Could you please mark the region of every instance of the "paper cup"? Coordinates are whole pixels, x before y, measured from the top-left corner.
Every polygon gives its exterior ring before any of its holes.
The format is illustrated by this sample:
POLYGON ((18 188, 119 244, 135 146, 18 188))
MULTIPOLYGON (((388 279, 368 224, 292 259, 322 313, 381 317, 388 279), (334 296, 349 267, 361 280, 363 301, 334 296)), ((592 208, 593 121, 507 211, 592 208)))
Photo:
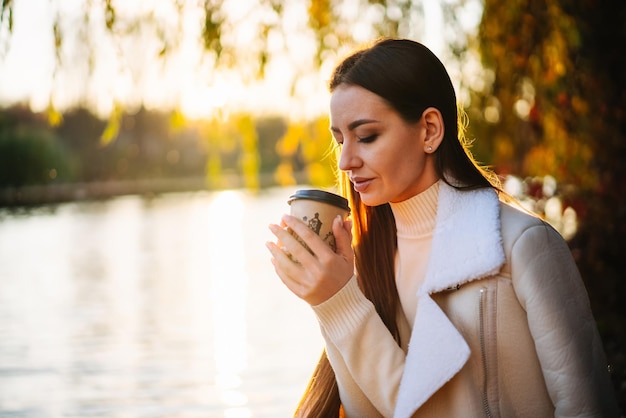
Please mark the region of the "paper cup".
MULTIPOLYGON (((333 193, 316 189, 305 189, 296 191, 289 199, 288 202, 291 208, 291 215, 300 219, 307 224, 309 228, 322 238, 335 252, 336 250, 336 242, 332 230, 333 220, 339 215, 342 219, 346 219, 350 212, 348 200, 343 197, 333 193)), ((312 254, 312 252, 296 234, 293 235, 304 245, 312 254)))

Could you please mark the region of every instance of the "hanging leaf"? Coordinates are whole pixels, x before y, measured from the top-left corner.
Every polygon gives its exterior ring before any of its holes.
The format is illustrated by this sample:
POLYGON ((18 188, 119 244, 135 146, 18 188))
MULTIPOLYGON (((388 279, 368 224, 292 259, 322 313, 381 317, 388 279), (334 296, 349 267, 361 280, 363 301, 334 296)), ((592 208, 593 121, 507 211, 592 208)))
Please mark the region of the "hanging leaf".
POLYGON ((53 101, 50 101, 47 108, 45 112, 48 123, 51 127, 56 127, 60 125, 63 121, 63 116, 54 106, 52 102, 53 101))
POLYGON ((114 140, 118 137, 120 130, 121 122, 123 114, 123 106, 119 104, 116 104, 110 114, 108 120, 107 124, 100 138, 100 146, 107 146, 114 140))

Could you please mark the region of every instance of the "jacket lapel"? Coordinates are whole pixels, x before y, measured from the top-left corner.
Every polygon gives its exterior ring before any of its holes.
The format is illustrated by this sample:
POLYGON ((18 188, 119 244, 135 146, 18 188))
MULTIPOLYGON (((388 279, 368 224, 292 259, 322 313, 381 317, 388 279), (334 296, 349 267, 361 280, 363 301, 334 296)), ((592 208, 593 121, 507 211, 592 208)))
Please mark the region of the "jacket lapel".
POLYGON ((461 193, 442 181, 440 185, 436 223, 431 246, 431 253, 423 285, 418 291, 418 305, 396 407, 394 418, 409 417, 463 367, 470 354, 469 347, 461 335, 430 295, 498 272, 505 260, 500 229, 499 201, 495 192, 489 188, 461 193))

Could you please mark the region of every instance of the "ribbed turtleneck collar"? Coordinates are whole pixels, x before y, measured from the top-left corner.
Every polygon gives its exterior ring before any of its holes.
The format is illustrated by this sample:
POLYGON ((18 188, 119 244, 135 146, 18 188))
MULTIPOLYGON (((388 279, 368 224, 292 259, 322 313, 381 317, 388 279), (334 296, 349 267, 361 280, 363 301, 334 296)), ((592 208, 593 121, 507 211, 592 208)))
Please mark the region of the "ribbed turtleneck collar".
POLYGON ((439 182, 436 182, 425 191, 407 200, 397 203, 391 203, 390 205, 395 218, 398 237, 418 237, 432 232, 435 226, 439 188, 439 182))

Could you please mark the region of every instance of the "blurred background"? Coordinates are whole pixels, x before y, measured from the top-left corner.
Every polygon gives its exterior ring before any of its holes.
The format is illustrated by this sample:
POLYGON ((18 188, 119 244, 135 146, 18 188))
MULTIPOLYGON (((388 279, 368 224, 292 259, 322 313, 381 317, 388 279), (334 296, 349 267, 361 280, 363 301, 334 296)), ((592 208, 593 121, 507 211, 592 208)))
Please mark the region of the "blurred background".
POLYGON ((308 307, 288 292, 274 274, 263 242, 272 239, 266 226, 288 211, 286 200, 295 189, 309 185, 333 189, 335 178, 328 119, 326 82, 334 65, 351 50, 384 35, 418 39, 434 51, 448 68, 468 120, 467 132, 475 157, 501 175, 506 189, 551 223, 566 237, 584 279, 604 344, 620 406, 626 411, 626 311, 622 300, 626 295, 626 173, 626 25, 626 4, 620 0, 508 0, 255 0, 4 0, 0 6, 0 417, 215 417, 238 418, 290 416, 320 354, 322 343, 314 316, 308 307))

